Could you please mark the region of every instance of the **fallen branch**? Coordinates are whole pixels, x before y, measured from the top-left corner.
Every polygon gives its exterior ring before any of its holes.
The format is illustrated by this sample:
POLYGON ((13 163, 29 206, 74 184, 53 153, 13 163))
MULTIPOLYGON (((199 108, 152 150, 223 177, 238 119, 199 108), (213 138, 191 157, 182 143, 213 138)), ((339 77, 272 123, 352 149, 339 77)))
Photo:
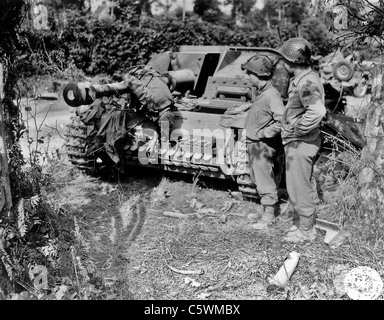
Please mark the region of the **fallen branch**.
POLYGON ((171 266, 168 264, 167 263, 168 268, 177 273, 185 275, 197 274, 199 275, 203 274, 203 270, 199 269, 201 270, 180 270, 171 266))
POLYGON ((183 213, 168 211, 164 211, 163 214, 164 216, 176 218, 186 218, 189 217, 185 214, 181 214, 183 213))

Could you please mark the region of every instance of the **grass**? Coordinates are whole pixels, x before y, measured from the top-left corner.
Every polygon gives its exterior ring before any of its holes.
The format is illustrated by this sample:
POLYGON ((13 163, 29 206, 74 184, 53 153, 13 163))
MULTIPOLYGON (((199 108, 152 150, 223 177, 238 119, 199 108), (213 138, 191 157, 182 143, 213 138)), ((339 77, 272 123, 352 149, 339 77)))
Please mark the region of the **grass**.
POLYGON ((339 158, 332 163, 325 163, 316 174, 322 199, 318 213, 319 218, 338 223, 351 234, 339 248, 332 249, 323 242, 323 235, 319 234, 315 243, 303 245, 289 245, 282 240, 291 224, 278 221, 268 234, 249 229, 248 214, 259 212, 260 206, 257 202, 233 201, 228 190, 236 190, 236 186, 228 182, 184 176, 131 167, 126 176, 114 181, 86 176, 61 159, 52 162, 43 172, 50 177, 50 184, 45 186, 48 202, 53 210, 52 221, 62 232, 62 236, 58 238, 61 258, 50 284, 50 298, 55 298, 54 290, 64 283, 69 289, 62 299, 154 299, 267 300, 295 300, 299 299, 320 300, 349 299, 339 286, 345 271, 360 266, 370 266, 384 276, 384 245, 380 228, 384 219, 379 212, 369 214, 365 212, 358 191, 358 179, 353 174, 354 170, 345 170, 345 159, 339 158), (268 292, 268 278, 276 274, 291 251, 298 251, 302 255, 294 273, 283 292, 268 292), (186 215, 186 219, 165 217, 163 211, 177 211, 186 215), (226 219, 222 219, 224 211, 232 200, 230 208, 226 213, 226 219), (196 203, 201 207, 203 213, 199 212, 196 203))
MULTIPOLYGON (((154 172, 137 172, 121 181, 102 181, 89 179, 80 174, 71 182, 56 191, 57 202, 65 199, 66 212, 70 212, 77 218, 80 233, 88 246, 82 248, 84 259, 94 262, 101 279, 110 284, 109 293, 98 297, 104 299, 223 299, 227 300, 242 299, 246 300, 269 299, 277 300, 294 299, 330 300, 350 298, 338 286, 343 271, 359 266, 370 266, 384 276, 383 258, 384 254, 382 239, 377 240, 375 247, 368 243, 366 238, 361 237, 362 228, 357 228, 356 224, 348 224, 349 216, 345 217, 346 226, 352 235, 338 248, 331 250, 323 241, 323 236, 319 234, 316 243, 298 246, 285 243, 282 239, 290 225, 279 220, 270 233, 260 233, 249 228, 248 213, 257 211, 260 206, 256 203, 243 201, 232 205, 225 223, 220 222, 221 210, 225 201, 230 199, 228 191, 210 188, 198 182, 195 188, 191 179, 179 179, 154 172), (294 274, 283 292, 267 292, 268 277, 273 276, 291 251, 301 252, 301 258, 294 274), (191 203, 194 198, 203 208, 216 210, 210 214, 196 215, 191 203), (167 210, 172 211, 178 210, 188 216, 184 219, 165 217, 162 213, 167 210), (113 190, 108 193, 102 190, 113 190)), ((328 209, 333 207, 336 195, 328 199, 329 203, 323 204, 322 217, 326 216, 328 209)), ((335 219, 340 219, 340 215, 333 212, 335 219)))

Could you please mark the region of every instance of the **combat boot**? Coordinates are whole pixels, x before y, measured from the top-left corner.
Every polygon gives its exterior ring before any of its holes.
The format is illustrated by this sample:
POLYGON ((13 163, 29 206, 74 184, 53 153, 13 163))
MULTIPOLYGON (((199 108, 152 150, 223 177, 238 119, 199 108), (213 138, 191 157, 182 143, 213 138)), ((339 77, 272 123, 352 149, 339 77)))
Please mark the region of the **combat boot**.
POLYGON ((275 216, 276 206, 267 206, 263 205, 263 212, 262 217, 259 222, 256 223, 251 225, 252 228, 256 230, 268 230, 269 226, 273 224, 275 221, 275 216))
POLYGON ((298 243, 311 242, 315 240, 316 238, 316 230, 314 226, 315 220, 315 215, 313 215, 309 217, 303 216, 299 216, 299 226, 292 226, 285 237, 282 239, 284 240, 291 243, 298 243))

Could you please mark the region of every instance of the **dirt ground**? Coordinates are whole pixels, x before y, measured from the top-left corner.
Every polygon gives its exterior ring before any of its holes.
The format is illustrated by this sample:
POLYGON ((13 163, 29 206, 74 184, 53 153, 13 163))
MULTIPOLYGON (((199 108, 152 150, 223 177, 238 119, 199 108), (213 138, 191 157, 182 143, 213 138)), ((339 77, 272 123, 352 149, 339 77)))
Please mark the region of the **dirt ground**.
POLYGON ((279 220, 269 232, 262 232, 251 229, 248 214, 258 212, 259 204, 247 201, 239 201, 231 197, 225 188, 205 182, 194 185, 191 180, 150 171, 133 169, 122 181, 105 181, 87 176, 67 166, 67 172, 61 170, 57 177, 58 189, 50 195, 57 201, 67 214, 72 216, 76 221, 83 248, 82 258, 96 268, 101 276, 108 282, 111 290, 106 299, 125 299, 154 300, 170 299, 233 300, 322 300, 349 299, 341 282, 348 270, 361 265, 369 265, 384 271, 383 259, 371 254, 369 247, 362 245, 358 246, 349 240, 334 250, 324 243, 324 235, 319 233, 315 244, 291 245, 281 240, 292 223, 279 220), (284 291, 268 291, 269 278, 275 275, 291 251, 298 251, 301 256, 295 272, 284 291), (166 216, 167 211, 177 212, 178 217, 166 216))
POLYGON ((30 150, 37 150, 48 155, 57 154, 56 150, 62 152, 65 139, 64 134, 66 130, 66 125, 70 123, 70 117, 73 113, 75 109, 68 106, 60 96, 58 100, 46 100, 42 99, 36 100, 28 99, 22 99, 20 105, 21 115, 27 129, 20 141, 23 154, 26 159, 29 159, 30 155, 30 150), (37 143, 38 139, 43 139, 44 143, 37 143), (29 107, 29 111, 25 110, 29 107))
MULTIPOLYGON (((384 275, 384 259, 363 244, 357 245, 353 237, 348 237, 339 247, 331 248, 324 243, 324 234, 319 233, 315 244, 291 245, 281 240, 293 223, 279 219, 269 232, 262 232, 251 229, 248 214, 260 212, 259 203, 235 199, 228 190, 236 191, 234 186, 225 182, 206 180, 195 180, 190 176, 173 175, 147 169, 130 168, 126 175, 113 180, 97 178, 86 175, 70 165, 62 153, 59 167, 53 174, 52 188, 49 195, 52 203, 61 208, 63 213, 73 218, 76 237, 81 245, 81 260, 95 273, 103 278, 109 290, 104 299, 155 300, 169 299, 234 300, 239 299, 250 300, 267 299, 286 300, 322 300, 349 299, 341 282, 348 270, 361 265, 372 266, 384 275), (280 291, 269 291, 268 279, 276 274, 291 251, 298 251, 301 256, 295 272, 285 289, 280 291), (168 211, 176 213, 177 217, 167 215, 168 211)), ((49 146, 44 149, 47 155, 62 151, 64 132, 72 111, 60 100, 42 102, 35 115, 37 123, 42 123, 40 134, 44 136, 51 134, 49 146), (45 119, 46 111, 51 109, 45 119)), ((29 135, 33 138, 38 130, 31 119, 29 135)), ((28 157, 28 144, 25 136, 22 142, 24 154, 28 157)), ((324 202, 319 212, 320 218, 325 214, 328 204, 324 202)), ((282 200, 281 209, 287 209, 286 202, 282 200)), ((338 213, 333 213, 336 220, 338 213)))

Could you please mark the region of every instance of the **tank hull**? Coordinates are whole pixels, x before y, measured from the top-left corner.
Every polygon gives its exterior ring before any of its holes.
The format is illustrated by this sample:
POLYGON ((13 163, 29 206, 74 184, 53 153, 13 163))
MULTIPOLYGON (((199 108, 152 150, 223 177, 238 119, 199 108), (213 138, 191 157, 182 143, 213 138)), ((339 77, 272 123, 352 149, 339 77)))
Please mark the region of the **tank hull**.
MULTIPOLYGON (((244 78, 244 72, 241 67, 249 58, 258 53, 268 54, 277 67, 272 81, 284 100, 286 99, 289 82, 289 76, 282 63, 281 57, 275 50, 266 48, 193 47, 180 47, 179 52, 167 52, 156 56, 147 64, 160 73, 168 72, 176 79, 175 86, 176 91, 174 107, 175 122, 169 135, 162 136, 162 132, 168 132, 142 114, 129 108, 129 99, 121 94, 129 93, 121 88, 121 83, 102 86, 83 84, 70 84, 65 92, 73 91, 74 95, 69 101, 70 105, 77 107, 76 115, 68 127, 66 146, 69 160, 82 170, 97 172, 102 168, 116 168, 122 171, 126 165, 149 167, 164 171, 203 176, 234 181, 246 198, 257 198, 256 188, 249 175, 249 161, 246 147, 245 120, 253 99, 257 94, 249 81, 244 78), (118 92, 118 99, 112 92, 118 92)), ((337 135, 341 135, 360 146, 364 143, 360 137, 347 130, 349 126, 341 118, 330 117, 332 131, 337 135)), ((284 163, 282 158, 276 162, 277 183, 284 188, 284 163)))

